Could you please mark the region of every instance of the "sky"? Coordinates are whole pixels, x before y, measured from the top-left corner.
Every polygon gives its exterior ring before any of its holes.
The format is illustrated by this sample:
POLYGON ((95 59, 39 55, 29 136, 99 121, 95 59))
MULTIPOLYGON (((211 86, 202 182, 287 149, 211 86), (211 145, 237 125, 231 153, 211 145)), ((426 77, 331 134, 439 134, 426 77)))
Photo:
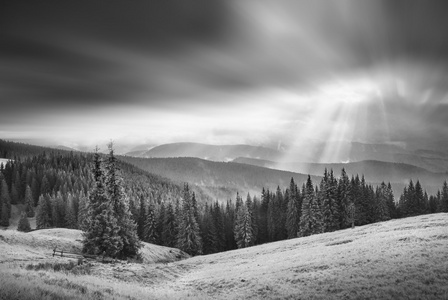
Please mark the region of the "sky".
POLYGON ((445 0, 422 1, 404 0, 387 1, 259 0, 211 0, 117 1, 16 0, 0 3, 0 138, 88 148, 114 140, 116 144, 129 147, 186 141, 217 144, 244 144, 299 148, 314 143, 337 142, 388 143, 406 148, 447 149, 448 131, 448 4, 445 0))

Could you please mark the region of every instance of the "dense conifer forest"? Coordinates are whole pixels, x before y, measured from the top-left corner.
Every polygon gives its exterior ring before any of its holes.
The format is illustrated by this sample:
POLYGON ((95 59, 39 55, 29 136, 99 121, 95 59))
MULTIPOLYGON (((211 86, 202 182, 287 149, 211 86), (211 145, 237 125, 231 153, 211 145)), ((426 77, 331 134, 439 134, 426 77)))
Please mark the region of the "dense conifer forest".
MULTIPOLYGON (((0 140, 0 155, 10 160, 0 167, 0 225, 8 227, 12 205, 21 205, 27 217, 36 217, 36 229, 56 227, 80 229, 95 234, 85 226, 95 217, 90 210, 104 211, 96 200, 104 192, 111 203, 126 203, 111 213, 118 230, 127 226, 134 229, 139 239, 147 242, 178 248, 192 255, 207 254, 292 238, 333 231, 398 218, 436 212, 448 212, 448 187, 446 181, 437 194, 429 196, 422 188, 419 182, 409 182, 399 199, 394 199, 391 185, 384 183, 376 187, 366 183, 363 176, 349 177, 343 168, 337 177, 332 170, 325 170, 321 182, 312 182, 310 175, 305 183, 296 183, 292 178, 288 187, 279 187, 275 190, 261 189, 260 196, 247 194, 242 191, 233 199, 214 201, 203 194, 199 188, 187 185, 179 186, 164 178, 146 172, 109 156, 91 153, 71 152, 4 141, 0 140), (129 220, 119 219, 128 214, 129 220), (99 191, 102 184, 107 191, 99 191), (115 190, 110 188, 115 185, 120 187, 115 190)), ((122 257, 134 255, 136 251, 120 252, 123 246, 118 242, 108 255, 122 257)), ((22 214, 20 227, 26 232, 29 228, 22 214)), ((87 252, 96 252, 86 245, 87 252)))

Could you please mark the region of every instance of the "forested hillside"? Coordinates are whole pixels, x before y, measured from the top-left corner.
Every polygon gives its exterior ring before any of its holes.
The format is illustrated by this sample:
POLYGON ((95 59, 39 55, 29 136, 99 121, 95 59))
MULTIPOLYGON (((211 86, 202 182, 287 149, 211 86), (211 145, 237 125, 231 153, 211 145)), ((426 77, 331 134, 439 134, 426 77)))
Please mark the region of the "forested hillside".
MULTIPOLYGON (((91 163, 94 156, 90 153, 72 152, 0 140, 0 152, 4 158, 9 158, 7 162, 1 165, 0 176, 0 200, 1 224, 8 227, 11 205, 21 204, 26 206, 29 218, 40 212, 49 215, 37 226, 41 228, 48 227, 59 227, 78 228, 88 196, 92 184, 91 163)), ((140 218, 142 203, 146 205, 154 204, 158 205, 163 202, 170 202, 181 197, 182 187, 167 179, 144 171, 124 162, 118 162, 123 175, 125 192, 129 200, 130 208, 136 221, 140 218)), ((199 202, 209 201, 207 197, 198 189, 193 189, 199 202)))
POLYGON ((316 163, 294 162, 278 162, 241 157, 232 161, 234 162, 253 165, 263 167, 321 176, 325 169, 341 170, 343 167, 350 176, 354 176, 363 174, 366 181, 375 185, 379 184, 384 181, 390 182, 396 193, 397 198, 403 188, 405 183, 412 179, 415 181, 419 180, 423 187, 430 193, 436 193, 440 186, 447 177, 447 173, 440 173, 432 172, 420 167, 415 166, 411 164, 388 162, 372 160, 368 160, 344 163, 316 163))
MULTIPOLYGON (((206 192, 213 198, 222 201, 235 198, 237 192, 255 194, 259 195, 263 187, 273 190, 279 186, 282 187, 288 186, 292 177, 297 182, 305 182, 308 175, 284 171, 275 170, 261 167, 229 162, 216 162, 190 157, 166 158, 139 158, 123 156, 120 159, 146 171, 166 177, 176 182, 181 183, 186 182, 193 186, 196 185, 206 192)), ((312 181, 318 181, 322 177, 312 176, 312 181)))

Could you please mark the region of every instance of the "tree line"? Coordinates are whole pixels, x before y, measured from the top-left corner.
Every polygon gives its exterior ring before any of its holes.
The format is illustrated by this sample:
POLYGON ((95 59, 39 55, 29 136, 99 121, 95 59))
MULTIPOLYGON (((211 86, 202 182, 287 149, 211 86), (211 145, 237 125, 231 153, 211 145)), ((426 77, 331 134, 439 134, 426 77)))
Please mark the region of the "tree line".
MULTIPOLYGON (((107 247, 87 243, 86 251, 92 253, 106 252, 110 255, 121 257, 135 254, 139 248, 138 240, 171 247, 177 247, 192 255, 206 254, 246 247, 281 240, 337 230, 397 218, 437 212, 448 212, 448 187, 446 181, 438 194, 428 196, 417 180, 415 184, 411 181, 396 202, 390 184, 382 183, 377 187, 366 183, 363 176, 348 176, 343 168, 339 177, 326 170, 320 182, 313 183, 310 176, 300 187, 292 178, 287 188, 272 191, 263 188, 259 197, 237 194, 235 199, 230 199, 225 202, 211 201, 202 194, 200 189, 186 184, 181 187, 167 180, 140 170, 115 158, 112 148, 107 156, 98 153, 88 154, 61 151, 44 151, 37 154, 32 151, 21 151, 27 156, 16 156, 0 168, 0 225, 8 226, 12 203, 22 205, 25 213, 20 223, 35 215, 37 228, 63 227, 81 229, 89 234, 89 228, 96 228, 96 233, 90 233, 92 239, 98 238, 102 226, 112 233, 107 247), (134 246, 126 245, 129 240, 135 241, 134 246), (127 237, 125 232, 131 232, 131 238, 127 237)), ((30 227, 22 224, 26 231, 30 227)), ((15 153, 8 148, 8 153, 15 153)))

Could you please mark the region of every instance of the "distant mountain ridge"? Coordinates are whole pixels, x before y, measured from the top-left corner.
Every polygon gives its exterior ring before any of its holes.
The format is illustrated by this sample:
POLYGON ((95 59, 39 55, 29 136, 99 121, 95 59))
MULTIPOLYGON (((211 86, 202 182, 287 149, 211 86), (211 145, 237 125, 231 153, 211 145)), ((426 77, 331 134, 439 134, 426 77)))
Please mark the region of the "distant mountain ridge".
POLYGON ((236 145, 213 145, 197 143, 183 142, 181 143, 173 143, 160 145, 143 152, 135 151, 126 153, 126 155, 131 156, 150 158, 184 157, 193 157, 216 161, 230 161, 238 157, 246 157, 266 159, 275 160, 273 159, 278 159, 284 154, 277 150, 260 146, 254 146, 242 144, 236 145))
POLYGON ((305 142, 296 148, 290 147, 280 150, 262 146, 255 146, 242 144, 238 145, 213 145, 207 144, 183 142, 185 143, 176 143, 164 144, 156 146, 147 150, 140 148, 126 153, 125 155, 137 157, 152 158, 185 157, 194 157, 214 161, 231 161, 240 157, 273 161, 290 161, 308 163, 332 163, 370 161, 380 161, 394 163, 402 163, 419 167, 435 173, 443 173, 448 171, 448 152, 429 150, 410 150, 395 144, 367 144, 356 142, 322 142, 309 145, 305 142), (339 149, 337 154, 332 156, 333 149, 339 149), (329 152, 331 157, 326 157, 329 152))

